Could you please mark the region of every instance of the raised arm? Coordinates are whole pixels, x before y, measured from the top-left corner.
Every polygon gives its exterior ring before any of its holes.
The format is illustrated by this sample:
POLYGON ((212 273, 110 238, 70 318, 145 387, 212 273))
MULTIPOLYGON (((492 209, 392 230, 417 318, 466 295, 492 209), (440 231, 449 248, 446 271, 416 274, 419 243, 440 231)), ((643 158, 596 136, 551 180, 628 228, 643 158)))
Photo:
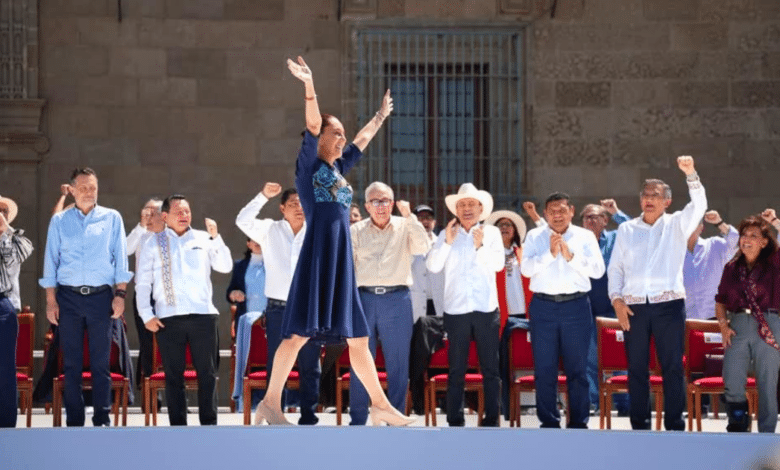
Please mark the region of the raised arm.
POLYGON ((315 137, 319 135, 320 130, 322 123, 322 119, 313 83, 313 76, 311 71, 304 61, 302 57, 298 56, 297 63, 288 58, 287 63, 288 68, 293 75, 304 83, 305 91, 305 110, 306 126, 309 132, 315 137))
POLYGON ((393 109, 393 101, 389 88, 384 95, 381 107, 374 116, 357 134, 353 141, 354 145, 359 148, 360 152, 364 151, 368 144, 372 139, 381 127, 384 121, 391 113, 393 109))
POLYGON ((678 168, 685 174, 691 200, 680 213, 682 219, 680 225, 686 238, 695 230, 697 226, 704 216, 707 209, 707 201, 705 191, 694 168, 694 161, 692 157, 688 156, 681 156, 677 158, 678 168))

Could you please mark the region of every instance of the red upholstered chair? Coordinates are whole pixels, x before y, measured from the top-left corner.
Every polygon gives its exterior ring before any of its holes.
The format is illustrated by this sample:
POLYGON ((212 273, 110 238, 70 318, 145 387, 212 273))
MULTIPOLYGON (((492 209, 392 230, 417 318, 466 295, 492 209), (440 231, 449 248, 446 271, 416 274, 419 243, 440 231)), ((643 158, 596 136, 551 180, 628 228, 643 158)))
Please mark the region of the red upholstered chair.
MULTIPOLYGON (((477 392, 478 396, 478 425, 481 423, 484 412, 484 401, 483 376, 479 371, 479 362, 475 342, 471 340, 467 364, 467 372, 465 376, 465 381, 464 390, 468 392, 477 392)), ((436 374, 428 380, 427 386, 431 415, 431 424, 437 427, 437 420, 435 412, 436 392, 443 392, 447 390, 448 373, 436 374)))
MULTIPOLYGON (((243 378, 243 398, 242 396, 244 423, 246 425, 251 425, 251 419, 252 391, 258 389, 267 389, 269 378, 266 368, 268 360, 267 353, 267 346, 266 331, 261 325, 261 319, 258 319, 252 326, 249 354, 247 361, 247 366, 243 378)), ((292 370, 288 376, 286 388, 291 389, 298 389, 300 385, 300 378, 298 370, 292 370)))
MULTIPOLYGON (((153 373, 148 377, 144 378, 143 394, 145 418, 145 426, 149 426, 150 411, 152 416, 152 425, 157 426, 158 394, 158 390, 165 388, 165 374, 159 349, 155 333, 153 341, 153 373)), ((185 370, 184 374, 185 390, 198 390, 197 375, 193 365, 191 352, 189 343, 187 342, 185 356, 185 370)))
POLYGON ((430 421, 431 416, 435 417, 436 406, 436 402, 431 400, 430 393, 430 388, 431 386, 428 375, 428 370, 438 370, 440 374, 449 369, 448 360, 448 356, 449 342, 447 338, 443 339, 444 344, 443 347, 435 351, 431 356, 428 367, 424 375, 424 399, 425 421, 425 425, 428 426, 430 421))
MULTIPOLYGON (((510 361, 509 378, 511 386, 510 397, 510 426, 521 426, 520 392, 535 392, 535 379, 533 374, 525 375, 515 378, 517 372, 528 371, 533 372, 534 368, 530 330, 518 328, 512 330, 509 345, 509 355, 510 361)), ((568 395, 568 388, 565 375, 559 374, 557 381, 557 392, 564 394, 567 407, 569 402, 568 395)), ((567 423, 569 414, 567 411, 567 423)))
MULTIPOLYGON (((604 374, 628 370, 628 361, 626 356, 622 330, 617 319, 601 317, 597 317, 598 378, 599 386, 600 429, 604 429, 606 420, 606 429, 611 429, 612 395, 616 393, 628 393, 628 375, 621 375, 608 377, 604 374)), ((654 341, 651 341, 649 371, 650 369, 650 392, 655 396, 656 416, 656 429, 661 430, 663 410, 663 380, 661 375, 654 341)))
POLYGON ((230 308, 231 316, 231 325, 235 325, 235 327, 231 326, 231 342, 230 375, 230 385, 231 397, 229 401, 230 411, 233 414, 236 410, 236 403, 232 398, 232 391, 234 390, 235 382, 236 354, 236 339, 235 335, 236 331, 232 328, 238 327, 235 324, 237 308, 235 304, 231 304, 230 308))
MULTIPOLYGON (((122 410, 122 425, 126 427, 127 423, 128 397, 129 395, 129 379, 121 373, 119 353, 119 347, 115 342, 111 341, 110 360, 109 365, 111 384, 111 388, 114 393, 114 402, 112 408, 114 415, 114 426, 118 426, 120 405, 122 410)), ((57 427, 61 426, 62 408, 62 399, 65 376, 61 374, 53 379, 53 385, 52 397, 53 419, 53 425, 57 427)), ((84 389, 92 389, 92 374, 89 370, 90 366, 90 361, 88 336, 85 331, 84 338, 83 367, 82 378, 82 385, 84 389)), ((62 357, 60 353, 60 362, 62 357)))
MULTIPOLYGON (((687 393, 688 430, 692 432, 692 424, 694 413, 696 418, 697 431, 701 431, 701 396, 706 393, 713 397, 711 403, 717 403, 716 395, 723 394, 725 390, 725 385, 722 377, 704 377, 693 380, 693 376, 700 376, 704 373, 705 365, 705 355, 710 353, 722 347, 722 338, 718 322, 714 320, 705 320, 687 319, 686 323, 685 342, 685 368, 686 380, 688 384, 687 393)), ((749 377, 746 384, 746 394, 751 412, 757 415, 757 390, 755 378, 749 377)))
POLYGON ((30 312, 30 307, 26 305, 18 316, 18 322, 19 326, 16 351, 16 368, 17 386, 20 398, 20 409, 26 413, 26 427, 31 427, 32 398, 33 388, 33 356, 34 334, 34 314, 30 312))

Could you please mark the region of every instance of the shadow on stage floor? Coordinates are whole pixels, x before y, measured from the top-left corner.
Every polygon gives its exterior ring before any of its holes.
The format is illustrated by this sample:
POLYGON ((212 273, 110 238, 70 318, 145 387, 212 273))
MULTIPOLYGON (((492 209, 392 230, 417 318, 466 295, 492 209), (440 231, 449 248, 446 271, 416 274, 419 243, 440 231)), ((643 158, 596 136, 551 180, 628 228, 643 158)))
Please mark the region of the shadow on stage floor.
POLYGON ((221 426, 217 427, 155 428, 23 428, 0 430, 0 470, 59 468, 115 470, 248 468, 279 469, 427 469, 573 468, 582 469, 626 468, 637 469, 780 469, 780 445, 776 435, 612 431, 606 432, 532 429, 341 427, 329 426, 307 427, 267 427, 221 426))

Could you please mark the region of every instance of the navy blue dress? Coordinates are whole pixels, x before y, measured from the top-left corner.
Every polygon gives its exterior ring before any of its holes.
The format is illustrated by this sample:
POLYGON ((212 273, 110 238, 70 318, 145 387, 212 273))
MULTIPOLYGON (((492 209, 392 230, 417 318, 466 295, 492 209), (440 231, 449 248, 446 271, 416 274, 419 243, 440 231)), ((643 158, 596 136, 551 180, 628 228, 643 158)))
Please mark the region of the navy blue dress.
POLYGON ((291 285, 282 324, 282 333, 285 338, 293 334, 331 343, 340 341, 344 338, 368 336, 368 325, 358 294, 354 268, 349 220, 349 213, 353 190, 342 175, 348 172, 362 156, 362 152, 353 144, 347 146, 338 160, 332 166, 317 157, 318 139, 306 130, 296 164, 296 187, 305 215, 307 227, 298 262, 291 285))

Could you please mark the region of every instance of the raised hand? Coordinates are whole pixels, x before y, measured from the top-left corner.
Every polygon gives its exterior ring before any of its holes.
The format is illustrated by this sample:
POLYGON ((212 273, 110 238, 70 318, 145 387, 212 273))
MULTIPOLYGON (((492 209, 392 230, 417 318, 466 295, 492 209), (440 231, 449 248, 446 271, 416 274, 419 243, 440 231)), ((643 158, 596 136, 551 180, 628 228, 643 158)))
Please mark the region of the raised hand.
POLYGON ((410 204, 408 201, 400 200, 395 203, 395 204, 399 211, 402 217, 408 217, 411 213, 410 204))
POLYGON ((287 64, 288 68, 292 74, 294 76, 305 83, 313 81, 313 77, 312 73, 310 69, 306 64, 301 56, 297 56, 297 63, 291 60, 292 59, 287 59, 287 64))
POLYGON ((262 193, 267 199, 271 199, 281 193, 282 189, 281 185, 277 183, 273 182, 267 182, 263 188, 262 193))
POLYGON ((393 110, 393 99, 391 96, 391 92, 389 88, 385 94, 383 98, 382 104, 378 113, 379 117, 382 119, 386 119, 390 115, 393 110))
POLYGON ((445 240, 447 244, 452 245, 455 239, 458 235, 458 231, 460 225, 457 218, 453 218, 447 225, 445 229, 445 240))
POLYGON ((777 220, 776 212, 774 209, 768 208, 761 213, 761 217, 768 223, 771 225, 773 221, 777 220))
POLYGON ((534 203, 530 201, 527 201, 522 204, 523 209, 535 223, 537 221, 541 218, 537 212, 536 207, 534 203))
POLYGON ((615 215, 618 211, 618 208, 614 199, 604 199, 600 201, 600 205, 606 209, 611 215, 615 215))
POLYGON ((70 194, 71 187, 70 184, 62 184, 60 187, 61 194, 62 196, 66 196, 70 194))
POLYGON ((152 211, 154 211, 150 208, 143 208, 141 211, 139 223, 140 226, 146 228, 152 216, 152 211))
POLYGON ((705 212, 704 218, 705 222, 712 224, 717 224, 721 222, 722 222, 722 218, 717 211, 713 210, 712 210, 705 212))
POLYGON ((680 169, 686 176, 695 173, 694 162, 692 156, 679 156, 677 159, 677 164, 680 169))
POLYGON ((472 232, 473 237, 473 241, 475 249, 479 249, 482 246, 484 237, 484 230, 481 225, 474 228, 472 232))
POLYGON ((206 231, 208 232, 211 237, 212 238, 216 238, 218 235, 218 229, 217 224, 214 220, 209 218, 205 218, 206 231))

